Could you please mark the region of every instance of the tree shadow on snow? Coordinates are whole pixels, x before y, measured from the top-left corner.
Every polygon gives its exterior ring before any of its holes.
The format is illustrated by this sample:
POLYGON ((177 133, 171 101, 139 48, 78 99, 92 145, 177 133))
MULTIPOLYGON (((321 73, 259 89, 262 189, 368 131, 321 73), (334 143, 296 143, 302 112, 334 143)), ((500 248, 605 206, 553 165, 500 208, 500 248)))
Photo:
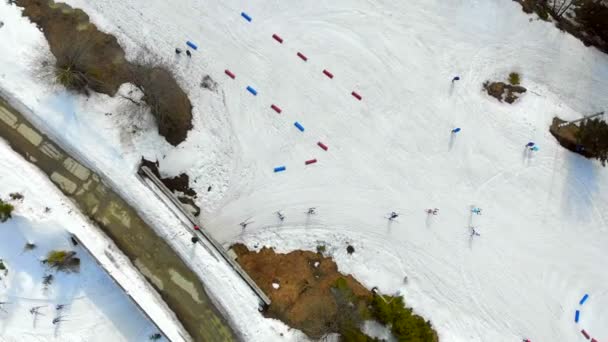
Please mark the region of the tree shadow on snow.
POLYGON ((567 152, 564 165, 568 171, 563 185, 562 204, 562 210, 567 216, 578 219, 576 221, 590 221, 590 217, 596 214, 594 209, 593 196, 597 191, 597 178, 598 166, 596 162, 575 154, 567 152))

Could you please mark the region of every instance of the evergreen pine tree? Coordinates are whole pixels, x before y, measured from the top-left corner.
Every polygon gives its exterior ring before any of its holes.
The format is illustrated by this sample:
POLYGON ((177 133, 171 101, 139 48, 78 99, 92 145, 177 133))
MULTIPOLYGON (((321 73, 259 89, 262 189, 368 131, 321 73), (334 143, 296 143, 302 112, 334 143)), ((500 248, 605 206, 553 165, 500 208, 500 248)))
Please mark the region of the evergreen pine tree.
POLYGON ((576 133, 577 143, 581 145, 596 158, 601 161, 602 165, 605 166, 608 159, 608 124, 604 121, 597 118, 589 120, 584 120, 580 125, 580 130, 576 133))

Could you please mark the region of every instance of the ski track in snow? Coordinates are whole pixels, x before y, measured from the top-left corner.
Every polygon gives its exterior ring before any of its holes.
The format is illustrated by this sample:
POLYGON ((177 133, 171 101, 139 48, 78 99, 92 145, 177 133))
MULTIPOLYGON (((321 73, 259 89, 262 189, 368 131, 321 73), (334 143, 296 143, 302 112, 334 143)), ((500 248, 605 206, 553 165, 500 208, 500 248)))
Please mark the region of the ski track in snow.
MULTIPOLYGON (((120 106, 119 101, 95 94, 90 100, 72 99, 72 118, 52 100, 64 95, 61 90, 48 91, 27 81, 15 86, 7 80, 22 78, 28 67, 13 61, 0 85, 36 111, 30 115, 90 159, 91 164, 124 187, 124 193, 166 235, 181 231, 177 220, 131 174, 140 155, 161 158, 161 172, 171 176, 186 171, 195 182, 204 225, 223 243, 242 241, 251 246, 272 245, 283 251, 302 248, 311 249, 324 242, 342 270, 387 293, 401 292, 416 312, 431 320, 444 341, 512 341, 527 337, 534 341, 576 341, 582 338, 572 316, 582 293, 604 293, 608 277, 602 270, 608 259, 602 251, 607 242, 608 174, 597 162, 586 160, 559 147, 547 129, 554 115, 570 120, 608 107, 608 57, 532 16, 525 15, 517 3, 499 0, 425 1, 335 0, 312 4, 294 1, 210 2, 184 0, 176 4, 160 0, 98 1, 68 0, 69 4, 84 9, 101 29, 115 34, 131 59, 144 48, 175 66, 180 82, 194 102, 194 127, 186 142, 174 149, 149 131, 121 140, 116 118, 95 115, 120 106), (522 74, 522 84, 530 90, 514 105, 502 104, 482 92, 483 81, 504 79, 514 69, 522 74), (200 46, 191 59, 175 56, 173 50, 190 39, 200 46), (469 242, 469 205, 483 207, 483 214, 471 217, 481 235, 469 242), (216 94, 200 88, 199 82, 207 73, 220 85, 216 94), (542 149, 531 156, 521 152, 526 141, 535 141, 542 149), (399 222, 388 223, 381 217, 392 210, 400 213, 399 222), (430 206, 440 208, 439 216, 429 217, 422 211, 430 206), (249 216, 253 222, 243 231, 238 223, 249 216), (271 168, 285 164, 288 171, 275 175, 271 168), (307 127, 304 134, 292 127, 295 120, 307 127), (344 251, 348 242, 357 249, 351 257, 344 251), (319 163, 305 168, 304 159, 317 158, 319 163), (253 17, 251 24, 239 17, 242 10, 253 17), (244 90, 249 84, 260 92, 255 97, 244 90), (281 223, 274 213, 280 208, 287 218, 281 223), (320 140, 329 145, 327 153, 314 144, 320 140), (223 74, 226 68, 237 74, 234 81, 223 74), (317 215, 306 216, 307 207, 317 207, 317 215), (275 32, 285 40, 281 45, 270 37, 275 32), (305 63, 295 55, 299 50, 310 58, 305 63), (353 89, 363 96, 362 102, 349 95, 353 89), (336 76, 330 80, 320 72, 325 68, 336 76), (271 103, 284 109, 280 115, 270 109, 271 103), (463 130, 450 137, 454 126, 463 130), (462 79, 450 84, 456 74, 462 79)), ((223 305, 246 339, 276 340, 280 331, 293 340, 303 337, 255 313, 255 300, 234 279, 201 252, 188 262, 203 275, 213 298, 223 305)), ((588 308, 593 315, 584 327, 601 341, 608 339, 607 313, 588 308)), ((31 31, 30 45, 10 52, 32 56, 31 46, 43 39, 31 31)), ((187 251, 186 237, 170 241, 179 250, 187 251)), ((606 307, 606 295, 593 302, 594 308, 606 307)), ((143 122, 143 129, 153 129, 151 122, 143 122)), ((1 35, 15 23, 7 21, 1 35)))

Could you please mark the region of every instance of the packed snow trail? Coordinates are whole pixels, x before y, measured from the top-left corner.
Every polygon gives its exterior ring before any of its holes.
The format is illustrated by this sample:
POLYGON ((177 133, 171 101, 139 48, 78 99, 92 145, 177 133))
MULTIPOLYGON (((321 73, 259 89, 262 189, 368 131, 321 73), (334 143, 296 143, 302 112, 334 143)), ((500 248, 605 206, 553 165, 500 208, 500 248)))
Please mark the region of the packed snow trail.
MULTIPOLYGON (((194 105, 195 125, 186 142, 174 149, 150 132, 122 139, 115 131, 125 122, 95 114, 117 104, 104 97, 73 101, 75 122, 59 107, 39 113, 47 125, 94 158, 98 167, 130 189, 131 179, 122 172, 136 164, 140 154, 161 159, 161 171, 170 176, 187 171, 198 193, 205 226, 221 241, 245 240, 248 244, 267 243, 282 249, 314 248, 326 241, 342 272, 351 273, 369 287, 378 286, 385 293, 401 292, 414 310, 432 321, 444 341, 516 341, 526 337, 534 341, 576 341, 583 338, 572 317, 581 293, 602 294, 608 277, 602 270, 608 259, 603 250, 608 242, 608 172, 597 163, 573 154, 558 146, 547 130, 553 116, 572 120, 608 107, 608 57, 548 24, 523 13, 519 4, 509 1, 413 1, 341 0, 316 3, 289 1, 180 1, 179 6, 159 0, 95 1, 69 0, 70 4, 83 8, 100 28, 117 35, 130 58, 146 47, 174 65, 194 105), (511 71, 520 72, 527 92, 514 106, 501 103, 480 91, 485 80, 504 80, 511 71), (199 44, 191 59, 173 53, 189 39, 199 44), (479 235, 470 243, 470 208, 472 204, 483 208, 483 214, 472 218, 479 235), (217 94, 200 88, 199 82, 206 73, 220 83, 217 94), (524 144, 533 140, 541 149, 532 155, 525 152, 524 144), (399 212, 399 222, 389 222, 382 216, 391 211, 399 212), (305 134, 293 129, 294 120, 306 123, 305 134), (424 208, 441 208, 440 214, 429 219, 424 208), (303 161, 317 156, 319 162, 307 168, 303 161), (345 252, 346 242, 356 246, 352 257, 345 252), (360 102, 349 95, 354 89, 364 97, 360 102), (259 91, 256 97, 245 91, 248 84, 259 91), (282 108, 280 116, 269 108, 274 102, 282 108), (327 152, 319 150, 318 140, 330 146, 327 152), (286 172, 271 172, 278 165, 287 165, 286 172), (305 214, 310 206, 318 208, 314 217, 305 214), (227 68, 236 74, 234 81, 223 73, 227 68), (238 224, 248 217, 252 222, 244 229, 238 224), (239 16, 242 11, 252 16, 251 23, 239 16), (333 80, 322 74, 323 68, 332 71, 333 80), (271 37, 276 33, 284 39, 281 45, 271 37), (456 126, 463 130, 456 136, 450 133, 456 126), (277 209, 286 216, 282 222, 276 216, 277 209), (307 55, 305 64, 296 52, 307 55)), ((606 312, 598 312, 585 328, 601 341, 608 337, 606 312)), ((156 204, 138 188, 131 195, 152 214, 156 204)), ((51 104, 58 94, 35 93, 41 104, 51 104)), ((263 329, 244 325, 250 336, 261 336, 263 329)), ((218 291, 229 298, 233 293, 216 283, 218 291)), ((8 78, 22 76, 17 66, 8 78)))

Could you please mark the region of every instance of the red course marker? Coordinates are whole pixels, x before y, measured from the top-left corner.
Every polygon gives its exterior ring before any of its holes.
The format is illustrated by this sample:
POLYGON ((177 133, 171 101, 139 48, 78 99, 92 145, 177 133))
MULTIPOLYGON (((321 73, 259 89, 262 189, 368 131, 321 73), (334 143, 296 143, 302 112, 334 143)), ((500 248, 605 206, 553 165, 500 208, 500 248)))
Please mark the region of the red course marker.
POLYGON ((328 70, 324 69, 323 72, 325 75, 331 79, 333 79, 334 75, 330 72, 328 70))
POLYGON ((591 342, 599 342, 594 338, 593 339, 592 337, 591 342))
POLYGON ((232 78, 233 79, 235 79, 235 74, 229 70, 227 68, 225 71, 225 74, 232 78))
POLYGON ((274 110, 278 113, 281 113, 282 111, 279 107, 273 104, 272 103, 271 108, 274 110))
POLYGON ((328 146, 323 143, 319 141, 317 144, 317 145, 326 151, 328 150, 328 146))
POLYGON ((356 98, 360 101, 362 100, 361 94, 360 96, 357 92, 353 91, 352 93, 351 91, 351 95, 356 98))
POLYGON ((277 41, 282 44, 283 43, 283 39, 279 36, 277 34, 273 34, 273 36, 272 37, 277 41))
POLYGON ((590 338, 590 336, 584 329, 582 331, 581 329, 581 333, 586 337, 584 338, 588 339, 590 338))
POLYGON ((307 165, 312 164, 317 162, 317 159, 311 159, 306 161, 305 160, 305 165, 307 165))
POLYGON ((300 52, 297 52, 297 56, 303 60, 303 61, 307 61, 308 58, 300 52))

